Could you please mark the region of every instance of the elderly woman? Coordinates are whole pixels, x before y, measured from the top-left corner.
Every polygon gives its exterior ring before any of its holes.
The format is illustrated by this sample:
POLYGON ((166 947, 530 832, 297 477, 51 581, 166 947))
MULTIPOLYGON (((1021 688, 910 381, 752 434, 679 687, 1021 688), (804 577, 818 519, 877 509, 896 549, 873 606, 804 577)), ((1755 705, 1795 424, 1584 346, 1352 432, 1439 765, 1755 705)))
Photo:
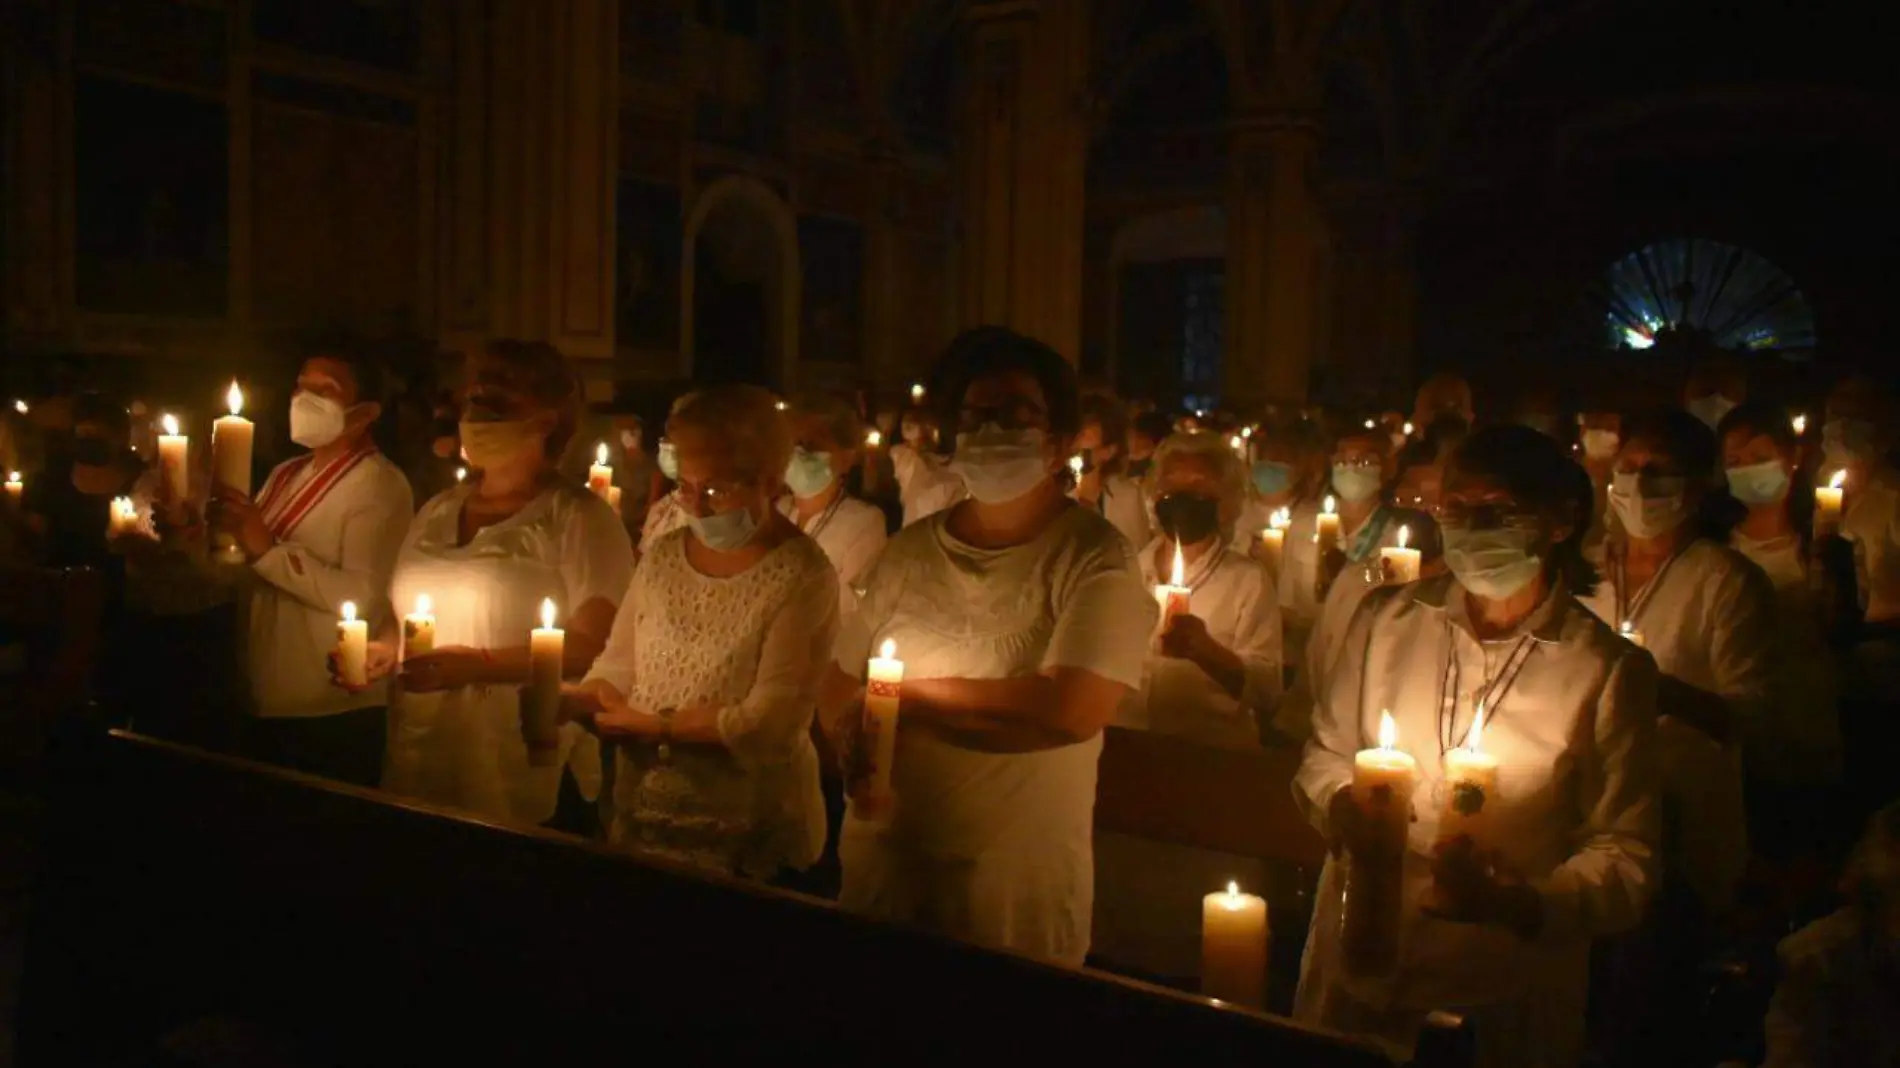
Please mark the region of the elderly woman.
POLYGON ((841 839, 843 907, 863 914, 926 926, 977 943, 1079 966, 1088 949, 1093 890, 1092 819, 1101 732, 1125 696, 1138 686, 1156 611, 1121 537, 1101 515, 1068 499, 1059 481, 1081 422, 1073 367, 1046 346, 1000 327, 965 332, 946 351, 933 392, 958 430, 955 462, 971 498, 897 534, 861 582, 861 607, 840 647, 825 706, 825 727, 843 753, 856 753, 858 677, 881 642, 889 639, 907 666, 893 772, 894 800, 868 793, 860 765, 841 839))
MULTIPOLYGON (((458 434, 473 471, 467 481, 424 504, 408 528, 391 583, 391 602, 400 614, 429 598, 436 621, 433 651, 404 650, 394 630, 372 643, 368 662, 373 679, 399 670, 383 784, 388 790, 522 824, 543 824, 554 817, 561 784, 561 767, 532 765, 519 728, 517 688, 529 678, 529 639, 544 600, 554 601, 566 632, 564 674, 580 677, 603 647, 632 568, 631 546, 617 516, 597 497, 559 475, 555 465, 573 433, 581 391, 560 352, 542 343, 503 341, 475 360, 458 434)), ((576 727, 562 737, 584 795, 599 788, 598 747, 576 727)))
POLYGON ((785 485, 790 497, 781 502, 781 510, 825 552, 838 576, 841 618, 855 609, 856 597, 852 587, 886 545, 887 537, 885 514, 878 508, 846 493, 845 480, 859 458, 860 423, 853 409, 840 399, 824 394, 808 394, 793 399, 786 413, 793 442, 792 456, 785 471, 785 485))
POLYGON ((1580 606, 1575 596, 1596 580, 1579 552, 1589 493, 1584 477, 1552 440, 1526 428, 1502 425, 1479 432, 1461 446, 1446 473, 1441 519, 1449 575, 1376 593, 1359 614, 1320 695, 1314 731, 1295 781, 1296 798, 1336 849, 1323 874, 1294 1015, 1305 1022, 1375 1039, 1403 1061, 1429 1011, 1453 1005, 1474 1020, 1479 1066, 1575 1066, 1581 1051, 1591 939, 1634 926, 1649 892, 1658 826, 1654 667, 1645 655, 1580 606), (1348 968, 1341 934, 1344 880, 1340 851, 1364 852, 1375 834, 1353 788, 1356 752, 1377 746, 1381 720, 1389 712, 1399 747, 1417 759, 1417 777, 1402 861, 1398 963, 1383 975, 1377 967, 1348 968), (1442 760, 1448 749, 1480 746, 1500 763, 1494 795, 1480 801, 1489 823, 1483 841, 1440 833, 1449 794, 1442 760))
POLYGON ((636 573, 605 651, 584 682, 568 691, 567 709, 618 745, 608 834, 610 841, 716 872, 771 881, 816 860, 824 843, 824 815, 817 760, 809 732, 819 682, 837 636, 837 581, 823 550, 774 506, 793 455, 791 436, 771 394, 754 386, 711 387, 688 398, 670 417, 666 433, 677 449, 679 491, 687 526, 654 543, 636 573))

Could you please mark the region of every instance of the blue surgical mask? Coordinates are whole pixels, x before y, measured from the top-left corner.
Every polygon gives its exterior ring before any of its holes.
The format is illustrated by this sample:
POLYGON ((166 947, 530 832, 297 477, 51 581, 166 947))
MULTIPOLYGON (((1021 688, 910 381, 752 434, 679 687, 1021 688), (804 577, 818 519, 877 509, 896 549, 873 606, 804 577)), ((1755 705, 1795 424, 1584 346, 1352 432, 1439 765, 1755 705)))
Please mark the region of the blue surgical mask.
POLYGON ((1362 502, 1375 496, 1381 487, 1383 479, 1381 470, 1378 466, 1364 467, 1334 463, 1332 470, 1332 484, 1334 489, 1343 500, 1355 503, 1362 502))
POLYGON ((1748 505, 1766 505, 1781 501, 1787 494, 1790 482, 1786 466, 1780 460, 1771 460, 1764 463, 1726 467, 1727 482, 1731 495, 1737 500, 1748 505))
POLYGON ((757 533, 758 524, 748 508, 742 508, 702 517, 689 511, 687 519, 696 537, 708 548, 720 552, 734 552, 748 544, 757 533))
POLYGON ((831 454, 824 452, 811 452, 799 447, 794 449, 785 474, 786 485, 796 497, 811 498, 822 494, 833 484, 835 477, 831 462, 831 454))
POLYGON ((1285 493, 1291 486, 1293 473, 1292 466, 1283 462, 1263 460, 1252 463, 1251 476, 1254 487, 1259 494, 1270 497, 1285 493))
POLYGON ((669 441, 662 440, 657 448, 656 462, 661 472, 668 481, 678 481, 678 468, 675 444, 669 441))
POLYGON ((1473 529, 1448 526, 1441 528, 1444 560, 1464 589, 1487 599, 1501 600, 1519 593, 1535 580, 1544 565, 1534 550, 1537 538, 1535 530, 1515 527, 1473 529))

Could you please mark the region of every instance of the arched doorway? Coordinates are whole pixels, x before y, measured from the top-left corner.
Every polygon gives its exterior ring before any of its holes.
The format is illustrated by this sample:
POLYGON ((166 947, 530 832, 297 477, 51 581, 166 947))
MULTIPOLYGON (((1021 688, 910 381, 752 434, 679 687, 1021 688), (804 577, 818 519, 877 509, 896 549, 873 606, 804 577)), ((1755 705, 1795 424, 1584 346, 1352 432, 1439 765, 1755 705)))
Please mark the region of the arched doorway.
POLYGON ((788 206, 771 189, 752 179, 731 176, 709 185, 697 199, 685 232, 682 287, 682 344, 688 375, 701 382, 749 382, 777 389, 792 388, 797 356, 799 280, 795 222, 788 206))

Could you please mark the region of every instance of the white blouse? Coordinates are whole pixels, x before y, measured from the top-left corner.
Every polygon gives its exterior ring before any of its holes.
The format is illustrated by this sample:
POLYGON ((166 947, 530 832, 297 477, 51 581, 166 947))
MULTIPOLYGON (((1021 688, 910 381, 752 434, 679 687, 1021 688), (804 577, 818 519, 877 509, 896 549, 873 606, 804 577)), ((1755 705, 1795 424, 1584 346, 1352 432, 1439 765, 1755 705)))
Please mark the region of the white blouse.
MULTIPOLYGON (((618 605, 632 570, 632 549, 623 526, 608 505, 580 486, 563 480, 508 518, 477 531, 466 545, 460 545, 460 515, 475 486, 456 486, 428 502, 409 526, 390 587, 398 616, 411 611, 420 595, 430 596, 436 621, 435 647, 506 648, 524 646, 539 623, 541 601, 552 598, 562 618, 592 599, 618 605)), ((518 685, 471 685, 435 694, 396 693, 391 708, 390 746, 383 779, 385 789, 516 823, 539 824, 554 816, 562 768, 531 766, 520 730, 518 685)), ((600 777, 599 749, 591 737, 572 724, 563 728, 561 742, 585 796, 597 793, 600 777)))
MULTIPOLYGON (((1251 748, 1260 744, 1256 717, 1271 717, 1282 689, 1280 610, 1272 579, 1263 564, 1223 547, 1186 568, 1185 580, 1191 589, 1190 611, 1204 622, 1211 637, 1237 654, 1245 668, 1243 692, 1236 699, 1194 663, 1153 653, 1147 658, 1143 686, 1125 702, 1116 719, 1120 725, 1185 736, 1210 744, 1251 748)), ((1169 577, 1157 564, 1156 553, 1172 543, 1155 538, 1138 556, 1144 586, 1151 590, 1169 577)))
POLYGON ((662 537, 688 525, 688 514, 681 504, 676 492, 669 492, 653 503, 648 510, 637 547, 640 554, 645 555, 662 537))
MULTIPOLYGON (((885 515, 876 505, 842 494, 832 505, 799 528, 824 551, 838 577, 840 620, 856 610, 854 585, 883 549, 888 539, 885 515)), ((780 503, 780 512, 796 522, 794 502, 789 497, 780 503)))
POLYGON ((967 494, 960 477, 935 455, 920 452, 908 443, 899 443, 891 446, 889 454, 895 476, 898 482, 903 524, 907 527, 946 509, 962 500, 967 494))
POLYGON ((611 683, 635 709, 650 712, 713 704, 723 746, 617 745, 609 840, 711 870, 768 879, 785 867, 804 868, 817 858, 824 845, 825 817, 817 757, 809 732, 819 684, 837 638, 838 612, 835 575, 822 550, 809 537, 793 536, 740 575, 717 579, 698 572, 686 557, 687 532, 676 532, 656 542, 635 572, 606 648, 587 677, 611 683))
MULTIPOLYGON (((1509 638, 1481 642, 1471 628, 1465 591, 1448 575, 1375 592, 1355 619, 1319 698, 1313 732, 1295 781, 1295 796, 1324 835, 1333 796, 1353 781, 1355 752, 1375 746, 1381 714, 1389 711, 1397 727, 1397 747, 1416 757, 1419 778, 1404 865, 1404 915, 1399 966, 1389 978, 1356 979, 1346 975, 1339 959, 1343 866, 1330 860, 1322 877, 1295 1013, 1303 1021, 1339 1028, 1352 1019, 1423 1013, 1449 1004, 1467 1008, 1510 1006, 1489 1019, 1515 1018, 1513 1042, 1538 1056, 1499 1060, 1490 1053, 1504 1029, 1486 1034, 1486 1064, 1572 1064, 1577 1052, 1551 1048, 1580 1037, 1590 942, 1636 925, 1651 890, 1658 824, 1654 664, 1562 592, 1554 592, 1509 638), (1543 925, 1533 941, 1498 926, 1444 922, 1422 915, 1444 798, 1442 749, 1464 744, 1480 699, 1487 700, 1482 747, 1500 759, 1491 844, 1501 855, 1500 867, 1528 881, 1542 896, 1543 925), (1539 1021, 1574 1021, 1576 1034, 1549 1033, 1539 1021)), ((1410 1035, 1378 1035, 1402 1047, 1410 1035)))

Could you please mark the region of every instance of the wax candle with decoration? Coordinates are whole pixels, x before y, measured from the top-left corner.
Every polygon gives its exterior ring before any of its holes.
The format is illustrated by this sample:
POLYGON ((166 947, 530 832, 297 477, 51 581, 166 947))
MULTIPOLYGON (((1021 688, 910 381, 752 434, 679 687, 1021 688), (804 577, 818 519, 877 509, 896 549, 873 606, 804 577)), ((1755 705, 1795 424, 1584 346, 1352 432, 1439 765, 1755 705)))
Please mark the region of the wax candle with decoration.
POLYGON ((403 618, 403 658, 425 655, 434 651, 436 635, 436 621, 430 596, 426 593, 418 595, 414 611, 403 618))
POLYGON ((1437 836, 1440 843, 1450 843, 1461 838, 1468 839, 1475 848, 1488 848, 1491 844, 1491 826, 1495 810, 1499 765, 1498 756, 1482 748, 1485 713, 1482 703, 1476 711, 1464 745, 1446 752, 1443 767, 1445 789, 1437 836))
POLYGON ((1350 973, 1363 977, 1388 975, 1396 965, 1403 917, 1403 868, 1412 797, 1418 778, 1415 758, 1396 748, 1396 726, 1388 710, 1382 713, 1375 747, 1356 752, 1353 779, 1348 787, 1363 830, 1346 859, 1342 929, 1342 960, 1350 973))
POLYGON ((1250 1008, 1265 1008, 1267 966, 1270 932, 1267 902, 1260 896, 1240 892, 1238 884, 1230 881, 1224 892, 1211 893, 1204 896, 1200 990, 1206 996, 1250 1008))
POLYGON ((1397 546, 1381 548, 1380 553, 1383 566, 1384 583, 1390 585, 1403 585, 1418 581, 1421 568, 1421 554, 1419 550, 1409 547, 1409 526, 1401 526, 1397 539, 1397 546))
POLYGON ((868 793, 878 801, 888 801, 893 795, 892 776, 905 665, 897 658, 895 642, 887 638, 881 644, 877 655, 868 662, 862 723, 863 743, 870 758, 868 793))
POLYGON ((523 736, 528 748, 529 764, 536 767, 550 767, 559 764, 559 737, 558 716, 561 699, 564 653, 564 631, 555 626, 556 607, 552 599, 545 599, 541 607, 541 626, 531 632, 530 655, 530 682, 523 699, 523 736))

